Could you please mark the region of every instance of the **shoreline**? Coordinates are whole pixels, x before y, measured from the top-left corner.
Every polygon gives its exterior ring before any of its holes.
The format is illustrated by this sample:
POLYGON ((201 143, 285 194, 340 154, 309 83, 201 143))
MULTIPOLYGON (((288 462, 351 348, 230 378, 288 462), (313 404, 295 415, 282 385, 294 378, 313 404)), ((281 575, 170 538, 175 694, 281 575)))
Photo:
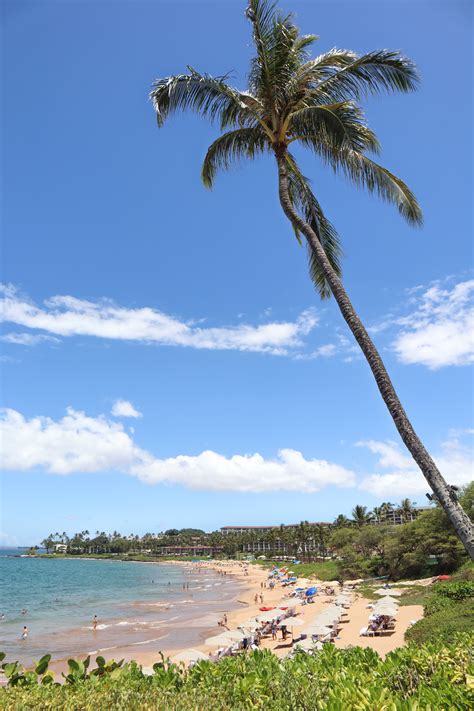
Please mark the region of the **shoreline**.
MULTIPOLYGON (((220 618, 227 614, 227 629, 234 630, 245 621, 258 615, 262 606, 275 607, 282 606, 293 607, 294 601, 283 597, 294 588, 277 586, 272 590, 267 585, 269 569, 258 565, 232 560, 205 560, 193 562, 188 560, 144 561, 127 561, 150 564, 178 566, 193 575, 201 574, 205 570, 218 574, 237 587, 235 596, 230 599, 214 599, 211 604, 212 610, 206 610, 206 600, 195 600, 196 612, 194 616, 167 625, 165 619, 161 624, 161 629, 156 629, 157 636, 151 639, 129 643, 122 637, 112 646, 101 646, 99 635, 88 647, 93 653, 88 652, 67 654, 51 661, 50 668, 57 673, 67 672, 67 658, 84 658, 90 654, 92 659, 99 654, 106 657, 138 662, 148 673, 155 662, 160 661, 161 655, 172 660, 177 655, 191 648, 210 656, 216 649, 205 644, 205 639, 225 631, 225 627, 217 625, 220 618), (154 644, 154 649, 146 650, 140 647, 154 644), (195 640, 191 643, 184 640, 186 636, 195 640), (171 643, 174 635, 177 643, 171 643)), ((371 647, 383 657, 390 651, 405 645, 404 634, 412 621, 421 619, 424 609, 420 606, 408 606, 400 607, 394 632, 378 637, 359 637, 360 629, 367 624, 369 600, 354 590, 348 621, 342 623, 338 637, 334 640, 335 646, 341 648, 352 646, 371 647)), ((315 585, 321 589, 311 605, 298 606, 296 612, 305 625, 295 628, 295 640, 334 599, 334 595, 326 596, 320 591, 327 582, 314 579, 299 578, 296 586, 305 587, 315 585)), ((291 636, 287 641, 265 637, 261 641, 261 648, 270 650, 278 656, 283 658, 292 648, 291 636)), ((159 606, 162 601, 158 599, 148 604, 159 606)), ((75 555, 66 558, 76 560, 75 555)), ((93 561, 98 558, 86 558, 93 561)))

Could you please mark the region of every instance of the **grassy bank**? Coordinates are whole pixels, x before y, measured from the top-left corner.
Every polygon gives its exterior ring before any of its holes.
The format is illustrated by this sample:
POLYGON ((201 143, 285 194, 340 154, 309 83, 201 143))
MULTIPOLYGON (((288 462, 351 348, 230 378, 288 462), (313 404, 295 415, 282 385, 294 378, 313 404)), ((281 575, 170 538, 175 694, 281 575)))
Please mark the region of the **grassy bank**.
MULTIPOLYGON (((302 563, 295 566, 289 563, 285 563, 286 566, 293 570, 296 576, 306 578, 316 578, 325 581, 337 580, 337 565, 335 561, 330 560, 328 561, 306 563, 302 563)), ((283 565, 282 561, 254 561, 251 563, 267 568, 283 565)))

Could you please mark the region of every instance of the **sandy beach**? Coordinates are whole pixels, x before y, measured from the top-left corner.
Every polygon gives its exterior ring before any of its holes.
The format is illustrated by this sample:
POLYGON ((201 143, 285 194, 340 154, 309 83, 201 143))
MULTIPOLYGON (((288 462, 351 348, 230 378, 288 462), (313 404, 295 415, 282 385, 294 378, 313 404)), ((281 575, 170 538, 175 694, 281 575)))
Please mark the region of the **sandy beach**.
MULTIPOLYGON (((291 598, 282 602, 292 588, 278 585, 272 590, 267 585, 269 570, 255 565, 249 565, 246 572, 245 566, 239 561, 214 561, 196 564, 203 568, 208 568, 227 576, 231 576, 240 583, 239 608, 223 610, 227 615, 227 628, 236 629, 242 622, 258 615, 262 606, 292 605, 291 598), (260 596, 255 603, 255 595, 260 596), (263 604, 259 599, 263 594, 263 604)), ((419 606, 400 607, 394 630, 377 637, 360 637, 360 631, 367 623, 370 611, 367 607, 370 601, 364 598, 354 591, 350 608, 336 640, 335 645, 341 648, 352 646, 371 647, 382 656, 404 644, 404 634, 411 621, 418 620, 423 616, 423 608, 419 606)), ((335 596, 320 594, 314 598, 314 604, 297 606, 297 613, 305 623, 294 630, 295 640, 333 600, 335 596)), ((285 656, 292 648, 291 635, 284 642, 279 631, 275 641, 268 637, 261 639, 261 648, 271 649, 277 656, 285 656)), ((134 658, 145 667, 151 666, 158 659, 155 651, 135 654, 134 658)), ((327 584, 313 579, 299 578, 296 587, 314 584, 320 587, 327 584)), ((208 654, 217 650, 209 646, 203 644, 192 647, 208 654)), ((165 656, 173 657, 178 653, 178 649, 165 649, 161 649, 165 656)), ((225 631, 216 621, 215 634, 225 631)), ((193 565, 188 563, 176 563, 188 566, 193 565)))

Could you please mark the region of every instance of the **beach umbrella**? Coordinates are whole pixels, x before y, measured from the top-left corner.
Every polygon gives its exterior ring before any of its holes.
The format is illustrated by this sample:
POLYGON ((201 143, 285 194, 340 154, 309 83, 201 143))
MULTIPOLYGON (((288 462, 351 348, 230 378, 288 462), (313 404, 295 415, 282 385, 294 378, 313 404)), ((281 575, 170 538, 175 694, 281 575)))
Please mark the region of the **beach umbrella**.
POLYGON ((335 605, 331 605, 331 606, 321 611, 320 615, 328 615, 328 616, 332 615, 338 618, 342 616, 343 612, 339 607, 335 605))
POLYGON ((300 640, 294 644, 294 649, 301 649, 305 651, 309 651, 316 650, 320 651, 323 647, 322 643, 318 641, 318 642, 313 641, 312 639, 308 638, 309 639, 300 640))
POLYGON ((383 607, 378 607, 373 609, 373 614, 381 614, 396 615, 398 612, 398 608, 393 606, 381 606, 383 607))
POLYGON ((284 626, 289 627, 303 626, 304 622, 301 618, 292 616, 281 620, 278 626, 280 627, 284 626))
POLYGON ((374 602, 374 606, 378 605, 389 604, 399 605, 399 602, 394 598, 387 596, 385 596, 385 597, 375 603, 374 602))
POLYGON ((399 605, 398 601, 394 599, 391 599, 385 598, 373 604, 373 608, 384 606, 391 606, 398 607, 399 605))
POLYGON ((253 618, 252 618, 245 621, 243 621, 239 626, 238 624, 238 629, 242 629, 254 631, 255 630, 260 626, 260 623, 253 618))
POLYGON ((317 592, 317 588, 315 587, 311 587, 307 589, 305 594, 306 594, 307 597, 314 596, 317 592))
POLYGON ((379 588, 379 589, 375 591, 375 594, 383 596, 389 595, 392 596, 401 596, 402 593, 398 590, 390 588, 379 588))
POLYGON ((340 617, 336 614, 327 613, 317 616, 317 617, 315 621, 319 624, 326 624, 335 625, 333 624, 340 622, 340 617))
POLYGON ((317 635, 323 637, 328 636, 332 632, 331 628, 325 625, 321 624, 313 624, 304 631, 308 635, 317 635))
POLYGON ((205 640, 205 644, 211 646, 228 646, 234 642, 243 640, 247 636, 239 630, 233 630, 210 637, 205 640))
POLYGON ((257 617, 257 619, 261 622, 268 622, 281 616, 284 615, 284 612, 278 609, 274 609, 276 610, 267 611, 260 613, 257 617))
POLYGON ((177 655, 171 660, 175 663, 184 662, 189 663, 201 660, 208 659, 208 656, 202 652, 198 650, 193 649, 189 649, 183 651, 177 655))

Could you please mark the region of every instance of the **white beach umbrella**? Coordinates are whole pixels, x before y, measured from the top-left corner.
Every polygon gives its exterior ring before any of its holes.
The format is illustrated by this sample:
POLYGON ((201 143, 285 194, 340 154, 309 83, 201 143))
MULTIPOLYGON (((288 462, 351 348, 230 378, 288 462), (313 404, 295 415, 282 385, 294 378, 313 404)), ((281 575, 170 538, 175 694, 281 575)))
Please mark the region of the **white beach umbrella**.
POLYGON ((390 596, 386 596, 377 601, 373 604, 376 605, 374 606, 388 603, 398 605, 400 604, 399 601, 394 598, 390 596))
POLYGON ((301 640, 295 643, 293 649, 301 649, 305 651, 320 650, 324 647, 321 642, 315 642, 311 639, 307 639, 301 640))
POLYGON ((281 621, 278 625, 280 627, 285 626, 290 628, 304 625, 304 620, 298 617, 288 617, 281 621))
POLYGON ((335 601, 334 601, 336 605, 350 605, 352 601, 351 600, 351 599, 345 596, 339 596, 335 598, 335 601))
POLYGON ((313 624, 306 629, 305 632, 308 635, 314 635, 323 636, 323 637, 328 635, 332 632, 331 628, 325 625, 321 624, 313 624))
POLYGON ((398 590, 391 588, 379 588, 379 589, 375 591, 375 594, 383 596, 389 595, 392 596, 401 596, 402 593, 398 590))
POLYGON ((239 630, 232 630, 210 637, 205 640, 205 644, 211 646, 228 646, 234 642, 243 640, 247 636, 239 630))
POLYGON ((327 615, 321 615, 316 617, 314 621, 317 625, 318 624, 333 626, 339 623, 340 619, 338 616, 333 615, 329 615, 325 614, 327 615))
POLYGON ((373 607, 377 607, 389 605, 394 606, 399 606, 399 604, 398 600, 392 598, 388 598, 386 597, 379 600, 373 604, 373 607))
POLYGON ((251 618, 242 622, 238 625, 238 629, 250 630, 254 631, 255 630, 259 627, 261 623, 255 620, 255 618, 251 618))
POLYGON ((373 610, 373 614, 386 614, 397 615, 399 611, 398 608, 394 607, 384 606, 385 607, 378 608, 373 610))
POLYGON ((258 620, 262 622, 265 622, 270 621, 279 617, 280 617, 285 614, 285 611, 283 611, 279 609, 274 610, 262 612, 261 613, 257 615, 258 620))
POLYGON ((208 659, 208 656, 204 653, 198 650, 193 649, 189 649, 183 651, 175 656, 172 660, 175 663, 183 662, 188 663, 201 660, 208 659))
POLYGON ((338 619, 343 615, 343 612, 340 607, 333 605, 335 606, 332 606, 322 610, 319 616, 332 616, 338 619))

